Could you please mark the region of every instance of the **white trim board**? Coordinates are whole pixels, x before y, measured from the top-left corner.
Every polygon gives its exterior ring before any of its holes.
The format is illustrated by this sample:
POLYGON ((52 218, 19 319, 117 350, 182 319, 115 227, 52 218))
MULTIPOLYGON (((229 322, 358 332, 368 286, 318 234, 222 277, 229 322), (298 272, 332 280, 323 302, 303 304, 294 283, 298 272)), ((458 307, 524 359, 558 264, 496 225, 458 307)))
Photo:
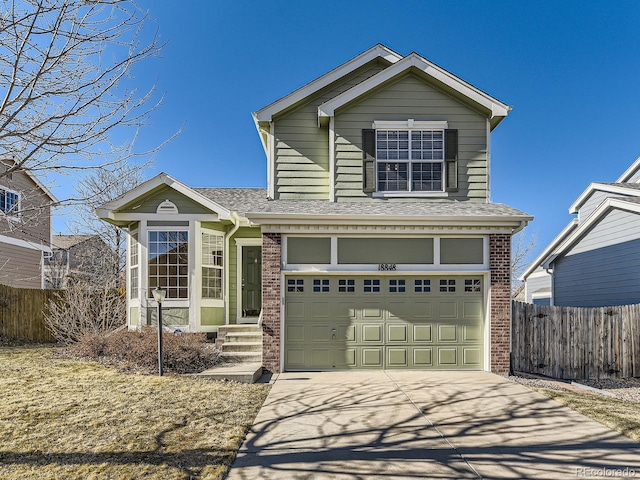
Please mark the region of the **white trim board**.
POLYGON ((43 252, 51 253, 51 248, 47 246, 39 244, 25 240, 15 238, 3 235, 0 235, 0 243, 3 243, 29 249, 35 250, 39 250, 43 252))

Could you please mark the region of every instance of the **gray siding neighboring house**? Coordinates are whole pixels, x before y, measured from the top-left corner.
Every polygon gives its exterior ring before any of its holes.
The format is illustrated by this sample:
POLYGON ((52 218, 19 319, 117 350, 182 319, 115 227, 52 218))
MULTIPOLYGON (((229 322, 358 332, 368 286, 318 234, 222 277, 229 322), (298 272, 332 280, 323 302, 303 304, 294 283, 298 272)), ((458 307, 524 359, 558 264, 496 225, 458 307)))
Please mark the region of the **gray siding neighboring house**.
MULTIPOLYGON (((550 272, 549 298, 552 305, 594 307, 640 303, 640 184, 629 180, 639 177, 640 157, 615 183, 592 183, 578 198, 570 208, 570 213, 578 215, 536 259, 523 274, 528 293, 542 289, 540 271, 550 272)), ((527 296, 527 301, 534 303, 532 296, 527 296)))
MULTIPOLYGON (((17 171, 0 176, 0 283, 19 288, 43 288, 43 253, 50 252, 51 222, 51 203, 57 201, 51 192, 30 172, 17 171)), ((5 173, 13 164, 13 160, 0 158, 0 172, 5 173)))

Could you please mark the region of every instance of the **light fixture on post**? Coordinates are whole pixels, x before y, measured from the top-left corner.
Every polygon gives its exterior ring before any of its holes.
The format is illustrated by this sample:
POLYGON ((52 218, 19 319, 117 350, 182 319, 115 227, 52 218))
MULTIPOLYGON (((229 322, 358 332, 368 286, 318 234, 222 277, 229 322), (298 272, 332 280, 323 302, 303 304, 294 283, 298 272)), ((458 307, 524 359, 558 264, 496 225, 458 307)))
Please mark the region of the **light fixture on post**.
POLYGON ((162 338, 162 303, 166 296, 166 290, 159 286, 152 291, 158 306, 157 314, 158 320, 158 354, 159 376, 163 376, 163 361, 162 338))

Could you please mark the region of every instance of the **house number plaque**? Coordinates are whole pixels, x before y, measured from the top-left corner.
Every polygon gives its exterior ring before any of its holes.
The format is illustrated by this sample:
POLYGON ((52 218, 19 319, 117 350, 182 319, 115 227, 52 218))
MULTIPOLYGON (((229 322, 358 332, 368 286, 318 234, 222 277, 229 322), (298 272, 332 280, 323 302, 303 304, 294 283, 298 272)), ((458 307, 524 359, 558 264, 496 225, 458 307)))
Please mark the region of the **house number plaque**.
POLYGON ((396 264, 384 263, 380 264, 379 263, 378 270, 381 271, 395 271, 398 269, 397 268, 396 264))

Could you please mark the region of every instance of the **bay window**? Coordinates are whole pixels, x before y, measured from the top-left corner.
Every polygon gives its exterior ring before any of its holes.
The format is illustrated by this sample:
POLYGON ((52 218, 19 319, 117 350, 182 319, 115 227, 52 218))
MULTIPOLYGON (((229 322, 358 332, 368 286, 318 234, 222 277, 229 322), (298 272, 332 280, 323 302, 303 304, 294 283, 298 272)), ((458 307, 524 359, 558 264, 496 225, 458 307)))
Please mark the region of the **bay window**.
POLYGON ((223 269, 224 257, 223 252, 224 236, 220 234, 202 232, 202 297, 209 299, 223 299, 223 293, 222 286, 223 284, 223 269))
POLYGON ((148 247, 148 297, 153 298, 152 290, 159 286, 167 290, 166 299, 187 299, 189 295, 189 259, 188 231, 150 231, 148 247))

